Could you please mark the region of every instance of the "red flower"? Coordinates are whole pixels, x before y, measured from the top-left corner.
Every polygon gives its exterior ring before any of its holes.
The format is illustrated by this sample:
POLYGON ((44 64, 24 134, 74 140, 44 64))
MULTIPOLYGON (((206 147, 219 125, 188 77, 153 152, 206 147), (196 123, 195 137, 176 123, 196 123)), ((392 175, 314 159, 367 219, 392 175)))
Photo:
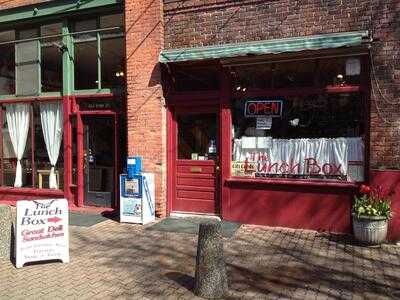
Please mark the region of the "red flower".
POLYGON ((363 184, 363 185, 360 186, 360 193, 365 194, 369 194, 371 192, 371 188, 368 186, 363 184))

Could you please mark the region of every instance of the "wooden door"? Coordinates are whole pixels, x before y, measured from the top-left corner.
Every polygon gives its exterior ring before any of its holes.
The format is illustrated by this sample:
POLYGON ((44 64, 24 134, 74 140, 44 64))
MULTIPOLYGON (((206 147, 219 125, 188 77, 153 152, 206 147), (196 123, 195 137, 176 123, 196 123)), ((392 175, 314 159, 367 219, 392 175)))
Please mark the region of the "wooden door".
POLYGON ((172 202, 172 212, 182 212, 208 214, 219 214, 218 192, 219 180, 219 160, 218 115, 216 109, 204 109, 199 112, 195 108, 191 111, 178 111, 175 116, 176 125, 175 127, 177 144, 175 148, 175 179, 174 196, 172 202))

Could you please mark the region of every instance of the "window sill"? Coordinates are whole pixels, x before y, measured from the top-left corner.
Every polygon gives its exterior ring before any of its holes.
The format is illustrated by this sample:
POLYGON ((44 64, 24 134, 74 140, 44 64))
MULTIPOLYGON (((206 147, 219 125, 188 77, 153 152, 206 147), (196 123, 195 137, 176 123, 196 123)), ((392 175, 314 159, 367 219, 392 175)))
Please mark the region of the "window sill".
POLYGON ((350 189, 354 188, 354 189, 358 188, 359 184, 358 183, 337 181, 319 180, 290 179, 281 179, 277 178, 271 179, 246 178, 237 177, 231 177, 225 180, 225 181, 228 186, 232 184, 241 184, 264 185, 275 185, 273 186, 282 185, 302 186, 317 187, 330 187, 350 189))
POLYGON ((73 95, 80 97, 92 96, 92 95, 109 97, 116 96, 125 95, 125 87, 120 87, 122 88, 113 88, 93 89, 89 89, 75 90, 73 91, 73 95))
POLYGON ((49 189, 29 188, 23 187, 19 188, 3 186, 1 186, 0 189, 0 193, 21 194, 25 195, 52 196, 64 196, 64 191, 59 189, 49 189))
POLYGON ((4 96, 0 96, 0 99, 1 103, 5 103, 5 104, 9 102, 13 103, 14 102, 30 102, 46 100, 53 101, 61 100, 62 95, 60 94, 62 93, 53 92, 55 93, 43 93, 39 95, 33 96, 19 96, 13 95, 7 96, 9 95, 4 96))

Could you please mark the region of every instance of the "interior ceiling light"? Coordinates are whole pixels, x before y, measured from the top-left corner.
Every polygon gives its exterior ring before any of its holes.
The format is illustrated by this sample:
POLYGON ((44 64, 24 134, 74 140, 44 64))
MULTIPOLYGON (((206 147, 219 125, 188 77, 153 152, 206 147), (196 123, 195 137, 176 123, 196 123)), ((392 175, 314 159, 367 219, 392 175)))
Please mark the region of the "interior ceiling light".
POLYGON ((116 72, 115 75, 117 77, 124 77, 124 72, 122 71, 118 71, 120 72, 116 72))
POLYGON ((345 83, 344 76, 342 74, 338 74, 336 77, 336 84, 340 85, 344 85, 345 83))

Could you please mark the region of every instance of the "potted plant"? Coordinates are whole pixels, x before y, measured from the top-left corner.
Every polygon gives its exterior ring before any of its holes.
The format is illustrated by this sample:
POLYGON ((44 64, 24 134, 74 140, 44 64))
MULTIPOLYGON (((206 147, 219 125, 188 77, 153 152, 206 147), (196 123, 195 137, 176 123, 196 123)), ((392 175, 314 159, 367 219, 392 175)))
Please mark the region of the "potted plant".
POLYGON ((386 240, 388 222, 391 216, 391 206, 390 197, 391 195, 380 186, 373 188, 366 185, 361 185, 360 188, 359 195, 355 197, 352 211, 353 223, 353 231, 356 239, 361 242, 369 245, 380 244, 386 240))

